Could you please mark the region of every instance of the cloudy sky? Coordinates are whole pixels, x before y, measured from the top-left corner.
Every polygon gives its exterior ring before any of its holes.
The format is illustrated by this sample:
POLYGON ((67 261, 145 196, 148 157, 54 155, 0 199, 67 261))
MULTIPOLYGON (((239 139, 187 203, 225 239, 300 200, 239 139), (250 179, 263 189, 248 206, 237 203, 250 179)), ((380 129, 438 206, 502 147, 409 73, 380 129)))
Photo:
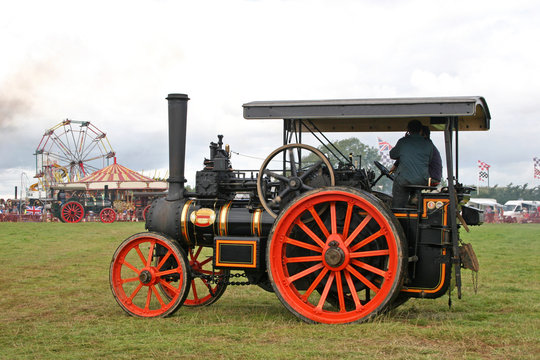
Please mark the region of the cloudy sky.
MULTIPOLYGON (((540 45, 540 4, 536 1, 506 1, 282 0, 175 1, 171 0, 89 1, 1 1, 0 17, 0 198, 13 197, 14 185, 34 183, 35 165, 34 153, 45 131, 66 118, 90 122, 105 132, 122 165, 148 174, 168 168, 166 94, 176 92, 189 94, 187 177, 190 184, 208 152, 208 144, 219 132, 234 151, 247 156, 233 156, 234 168, 258 168, 263 158, 281 143, 281 124, 276 121, 245 121, 242 116, 242 103, 258 100, 272 100, 481 95, 486 98, 492 116, 491 131, 463 133, 460 137, 460 181, 475 185, 477 176, 477 159, 491 164, 491 184, 505 185, 509 183, 534 185, 532 157, 540 157, 540 45)), ((401 134, 359 134, 364 143, 376 147, 377 135, 394 144, 401 134)), ((435 135, 435 143, 442 149, 442 137, 435 135)))

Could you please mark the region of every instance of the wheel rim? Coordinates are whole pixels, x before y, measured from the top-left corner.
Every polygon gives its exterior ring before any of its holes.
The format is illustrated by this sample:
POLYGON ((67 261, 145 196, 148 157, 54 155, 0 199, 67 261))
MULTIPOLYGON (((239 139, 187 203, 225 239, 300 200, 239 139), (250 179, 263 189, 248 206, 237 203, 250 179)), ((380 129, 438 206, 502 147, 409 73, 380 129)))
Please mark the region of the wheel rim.
POLYGON ((257 193, 262 205, 270 215, 276 218, 279 212, 279 207, 283 208, 291 199, 300 194, 315 188, 326 186, 333 186, 335 182, 334 172, 331 164, 325 155, 320 151, 314 147, 302 144, 287 144, 276 149, 266 158, 261 166, 257 180, 257 193), (300 151, 303 150, 314 154, 318 161, 310 161, 307 166, 300 167, 300 151), (272 171, 269 168, 272 162, 279 163, 283 168, 282 170, 272 171), (326 168, 328 173, 323 175, 322 168, 326 168), (319 177, 318 181, 313 179, 318 175, 319 177))
POLYGON ((80 222, 83 217, 84 212, 84 208, 83 207, 80 203, 71 201, 65 204, 62 208, 61 213, 62 219, 66 222, 71 223, 75 223, 80 222))
MULTIPOLYGON (((204 247, 200 246, 189 250, 188 257, 193 276, 189 288, 189 293, 183 305, 193 307, 210 305, 219 299, 223 294, 227 286, 227 282, 229 277, 229 271, 225 269, 213 269, 212 263, 213 261, 213 256, 205 256, 204 251, 204 247), (216 275, 223 280, 216 284, 202 277, 211 275, 216 275)), ((160 288, 166 297, 170 298, 172 294, 168 288, 160 286, 160 288)), ((167 267, 167 264, 164 264, 162 269, 167 267)))
POLYGON ((147 205, 143 210, 142 215, 144 220, 146 220, 147 214, 149 209, 151 205, 147 205))
POLYGON ((111 287, 114 297, 122 308, 131 315, 145 317, 168 316, 178 309, 185 299, 189 277, 185 255, 173 242, 157 234, 139 234, 133 236, 122 243, 116 252, 111 263, 110 276, 111 287), (167 288, 171 296, 163 297, 158 290, 157 285, 167 288), (159 270, 167 260, 173 265, 170 269, 163 271, 159 270), (156 265, 154 260, 159 256, 160 260, 156 265))
POLYGON ((275 292, 287 308, 302 320, 309 322, 334 323, 346 323, 364 321, 374 316, 387 306, 400 288, 404 270, 404 254, 394 225, 376 208, 377 201, 355 191, 323 190, 308 193, 284 210, 277 220, 271 234, 271 241, 268 251, 268 266, 275 292), (319 209, 323 207, 328 207, 321 215, 319 209))
POLYGON ((102 209, 100 213, 100 218, 103 223, 113 223, 116 219, 116 213, 113 209, 109 208, 104 208, 106 209, 102 209))

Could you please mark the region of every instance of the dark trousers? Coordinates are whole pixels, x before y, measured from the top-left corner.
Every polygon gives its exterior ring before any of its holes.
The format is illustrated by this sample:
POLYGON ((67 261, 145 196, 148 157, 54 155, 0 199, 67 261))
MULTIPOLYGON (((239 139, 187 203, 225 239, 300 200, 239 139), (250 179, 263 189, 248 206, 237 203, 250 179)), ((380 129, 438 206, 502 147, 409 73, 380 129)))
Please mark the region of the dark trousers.
POLYGON ((407 206, 409 200, 410 192, 405 186, 412 184, 408 181, 398 176, 394 180, 393 184, 392 193, 393 198, 392 199, 392 208, 403 208, 407 206))

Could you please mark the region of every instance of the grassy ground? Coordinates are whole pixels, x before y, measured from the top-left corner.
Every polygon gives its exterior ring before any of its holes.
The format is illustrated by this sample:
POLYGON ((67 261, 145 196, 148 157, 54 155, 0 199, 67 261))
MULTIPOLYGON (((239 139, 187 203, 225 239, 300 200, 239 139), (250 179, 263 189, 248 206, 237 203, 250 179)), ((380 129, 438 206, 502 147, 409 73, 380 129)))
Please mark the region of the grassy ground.
POLYGON ((108 268, 113 252, 122 240, 132 234, 143 230, 143 224, 119 223, 110 225, 98 223, 69 224, 53 223, 0 223, 1 267, 0 277, 0 359, 34 358, 72 359, 77 358, 104 358, 273 359, 361 358, 431 359, 448 358, 481 359, 538 358, 540 353, 540 265, 540 225, 516 224, 484 225, 463 236, 465 241, 474 244, 480 263, 478 294, 474 294, 470 272, 464 272, 463 300, 453 297, 453 307, 449 309, 447 296, 434 300, 411 300, 391 313, 366 324, 342 326, 308 325, 299 321, 283 307, 274 295, 254 286, 230 287, 217 303, 207 308, 182 308, 172 317, 164 319, 140 319, 127 316, 116 303, 111 294, 108 281, 108 268))

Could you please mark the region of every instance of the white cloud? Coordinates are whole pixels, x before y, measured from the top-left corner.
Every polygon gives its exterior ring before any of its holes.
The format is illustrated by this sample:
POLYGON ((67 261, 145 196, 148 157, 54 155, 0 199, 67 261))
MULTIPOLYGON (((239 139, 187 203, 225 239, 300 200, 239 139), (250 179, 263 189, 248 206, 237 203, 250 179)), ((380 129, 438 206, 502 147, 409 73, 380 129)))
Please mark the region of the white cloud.
MULTIPOLYGON (((463 95, 484 95, 493 116, 491 132, 460 135, 462 182, 476 182, 476 161, 480 157, 493 165, 493 180, 499 184, 532 182, 528 163, 533 156, 540 156, 537 100, 540 96, 540 68, 538 47, 540 6, 534 1, 457 1, 444 3, 423 0, 399 1, 285 1, 137 1, 95 1, 83 4, 67 1, 11 2, 3 7, 0 36, 3 49, 0 63, 0 114, 13 109, 9 117, 0 117, 0 151, 5 155, 1 165, 0 197, 9 196, 17 177, 5 169, 32 168, 34 161, 32 154, 44 130, 66 118, 89 121, 107 133, 121 163, 137 170, 167 168, 167 105, 164 99, 169 92, 189 93, 187 176, 200 168, 209 143, 219 133, 240 153, 263 158, 281 142, 280 125, 275 122, 250 122, 242 119, 242 103, 258 100, 463 95)), ((236 168, 258 167, 257 161, 236 156, 232 161, 236 168)), ((374 146, 376 135, 360 134, 360 138, 374 146)), ((389 141, 396 141, 400 134, 384 134, 389 141)), ((438 146, 442 149, 442 139, 436 139, 438 146)))

